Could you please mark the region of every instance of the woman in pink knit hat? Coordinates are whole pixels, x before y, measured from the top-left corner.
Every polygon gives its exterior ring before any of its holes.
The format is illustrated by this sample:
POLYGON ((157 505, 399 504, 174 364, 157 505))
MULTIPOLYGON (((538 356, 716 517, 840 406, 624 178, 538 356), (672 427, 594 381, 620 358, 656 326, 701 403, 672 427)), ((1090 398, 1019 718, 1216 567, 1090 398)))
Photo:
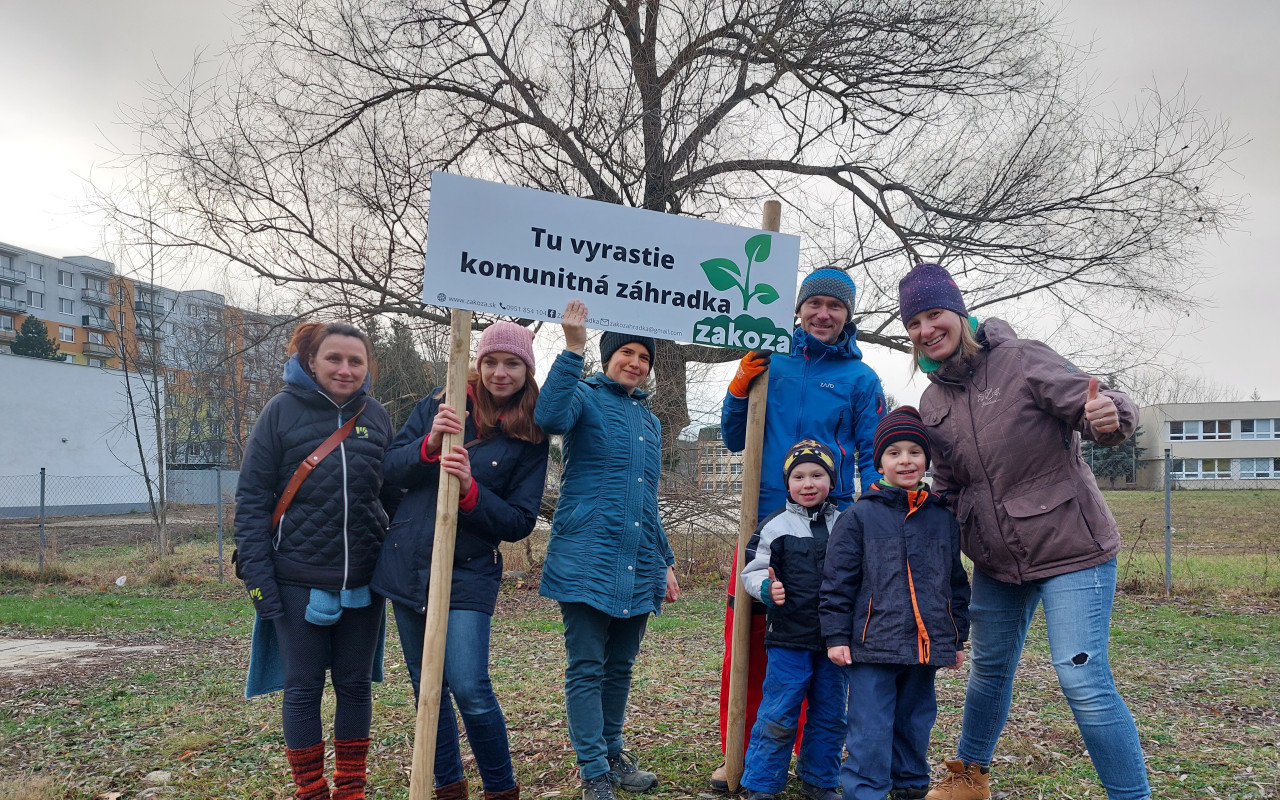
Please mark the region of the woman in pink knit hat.
POLYGON ((531 331, 512 322, 497 322, 484 331, 468 384, 465 416, 443 402, 443 388, 420 402, 386 451, 383 467, 387 480, 407 489, 382 549, 372 583, 374 590, 391 599, 413 689, 418 694, 438 487, 441 471, 459 477, 461 487, 434 771, 436 800, 466 800, 468 793, 460 755, 454 705, 461 715, 487 800, 518 800, 519 792, 512 767, 505 721, 488 676, 490 624, 502 575, 501 541, 520 541, 532 531, 543 494, 548 454, 548 440, 532 419, 538 395, 531 331), (443 434, 463 432, 465 445, 441 453, 443 434))

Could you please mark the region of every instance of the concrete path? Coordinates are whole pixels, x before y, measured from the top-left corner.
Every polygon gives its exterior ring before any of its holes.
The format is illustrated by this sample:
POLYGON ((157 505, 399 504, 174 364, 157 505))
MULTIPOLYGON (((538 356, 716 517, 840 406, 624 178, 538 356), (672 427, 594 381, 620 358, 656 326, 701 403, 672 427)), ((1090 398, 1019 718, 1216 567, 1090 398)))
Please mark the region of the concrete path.
POLYGON ((100 658, 132 653, 153 652, 164 649, 158 645, 118 647, 85 640, 15 639, 0 638, 0 674, 10 676, 28 675, 71 660, 96 660, 100 658))

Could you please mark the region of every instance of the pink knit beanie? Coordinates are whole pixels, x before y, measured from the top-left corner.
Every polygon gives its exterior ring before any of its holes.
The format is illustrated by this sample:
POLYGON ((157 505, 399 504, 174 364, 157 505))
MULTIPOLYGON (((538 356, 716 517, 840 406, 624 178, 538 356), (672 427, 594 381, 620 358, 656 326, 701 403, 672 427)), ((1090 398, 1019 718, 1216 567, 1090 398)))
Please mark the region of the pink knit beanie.
POLYGON ((535 371, 535 359, 532 347, 534 335, 532 331, 514 322, 501 321, 492 324, 484 330, 481 336, 476 358, 477 366, 486 354, 497 352, 513 353, 524 361, 530 372, 535 371))

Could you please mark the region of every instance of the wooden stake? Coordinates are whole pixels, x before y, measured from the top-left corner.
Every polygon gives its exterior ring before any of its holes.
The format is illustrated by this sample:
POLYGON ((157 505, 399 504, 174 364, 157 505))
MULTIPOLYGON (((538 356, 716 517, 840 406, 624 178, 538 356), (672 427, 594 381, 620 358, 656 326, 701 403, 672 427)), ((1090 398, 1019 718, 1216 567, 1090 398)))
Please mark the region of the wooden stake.
MULTIPOLYGON (((411 767, 410 800, 429 800, 433 787, 433 771, 442 685, 444 656, 460 488, 459 479, 441 470, 437 500, 434 541, 429 585, 418 704, 411 767)), ((471 311, 452 309, 450 350, 444 402, 460 412, 465 424, 466 385, 470 355, 471 311)), ((464 445, 464 433, 444 435, 441 452, 448 453, 454 445, 464 445)))
MULTIPOLYGON (((734 615, 732 632, 728 712, 725 743, 725 765, 730 790, 737 792, 744 769, 744 752, 747 733, 745 724, 752 600, 739 576, 745 564, 745 550, 757 524, 765 417, 768 387, 766 371, 753 381, 749 393, 741 487, 740 519, 736 563, 739 571, 734 577, 734 615)), ((780 201, 772 200, 765 203, 762 222, 762 229, 776 232, 780 230, 780 201)))

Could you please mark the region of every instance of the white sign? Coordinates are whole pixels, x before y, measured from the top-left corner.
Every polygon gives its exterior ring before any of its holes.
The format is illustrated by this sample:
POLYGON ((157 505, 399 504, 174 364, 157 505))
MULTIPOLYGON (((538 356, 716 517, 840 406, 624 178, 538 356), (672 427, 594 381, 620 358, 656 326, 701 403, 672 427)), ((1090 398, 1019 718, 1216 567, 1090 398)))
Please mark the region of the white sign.
POLYGON ((588 327, 716 346, 789 352, 799 257, 799 237, 695 219, 433 172, 423 297, 425 303, 539 320, 557 320, 569 299, 581 299, 589 308, 588 327))

